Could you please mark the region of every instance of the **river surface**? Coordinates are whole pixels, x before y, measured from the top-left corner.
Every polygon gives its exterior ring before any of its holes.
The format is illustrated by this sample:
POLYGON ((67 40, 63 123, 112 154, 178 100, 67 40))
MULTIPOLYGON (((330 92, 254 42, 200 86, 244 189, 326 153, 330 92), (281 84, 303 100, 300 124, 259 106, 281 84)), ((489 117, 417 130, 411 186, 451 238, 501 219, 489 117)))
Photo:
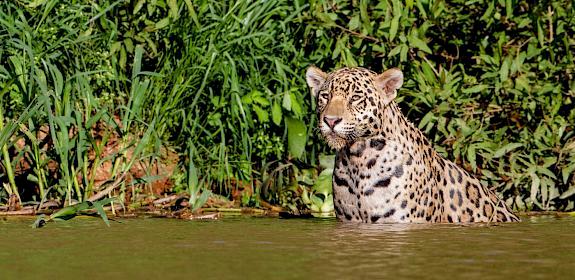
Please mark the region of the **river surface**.
POLYGON ((458 225, 375 225, 343 224, 331 219, 282 219, 276 218, 226 217, 217 221, 191 221, 150 218, 122 219, 108 227, 97 218, 77 218, 66 222, 50 223, 43 229, 31 229, 31 218, 0 218, 0 279, 323 279, 575 279, 575 217, 536 216, 524 217, 521 223, 491 226, 481 225, 466 226, 458 225))

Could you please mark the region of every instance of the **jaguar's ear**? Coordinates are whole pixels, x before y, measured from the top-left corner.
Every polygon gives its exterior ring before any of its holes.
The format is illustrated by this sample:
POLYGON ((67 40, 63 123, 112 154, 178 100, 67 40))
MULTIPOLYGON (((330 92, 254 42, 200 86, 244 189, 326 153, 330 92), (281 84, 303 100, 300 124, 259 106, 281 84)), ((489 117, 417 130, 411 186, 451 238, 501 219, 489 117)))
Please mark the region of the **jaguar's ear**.
POLYGON ((377 88, 383 95, 384 99, 384 103, 387 104, 395 98, 397 94, 397 90, 402 86, 403 82, 403 76, 402 71, 396 68, 392 68, 375 77, 374 83, 377 88))
POLYGON ((319 90, 319 89, 324 82, 328 75, 318 68, 314 66, 311 66, 307 69, 306 74, 306 79, 307 83, 311 90, 313 96, 316 97, 319 90))

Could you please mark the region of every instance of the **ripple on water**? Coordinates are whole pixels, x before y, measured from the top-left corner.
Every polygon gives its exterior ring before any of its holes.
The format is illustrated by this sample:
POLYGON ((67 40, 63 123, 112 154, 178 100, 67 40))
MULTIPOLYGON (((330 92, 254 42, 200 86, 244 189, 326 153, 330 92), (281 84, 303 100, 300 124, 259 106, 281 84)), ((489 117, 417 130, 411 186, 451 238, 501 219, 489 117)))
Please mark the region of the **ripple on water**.
POLYGON ((64 273, 70 275, 84 275, 88 278, 117 277, 148 278, 255 279, 342 279, 383 278, 462 279, 507 278, 511 279, 530 278, 570 278, 575 269, 575 217, 536 216, 523 218, 522 223, 493 225, 428 225, 424 224, 390 225, 344 224, 331 219, 228 218, 219 221, 201 222, 161 219, 126 219, 107 228, 98 219, 75 219, 66 223, 52 224, 42 229, 30 229, 31 219, 0 219, 0 272, 2 279, 19 278, 29 275, 41 275, 45 278, 59 277, 64 273), (92 268, 86 275, 86 267, 92 268))

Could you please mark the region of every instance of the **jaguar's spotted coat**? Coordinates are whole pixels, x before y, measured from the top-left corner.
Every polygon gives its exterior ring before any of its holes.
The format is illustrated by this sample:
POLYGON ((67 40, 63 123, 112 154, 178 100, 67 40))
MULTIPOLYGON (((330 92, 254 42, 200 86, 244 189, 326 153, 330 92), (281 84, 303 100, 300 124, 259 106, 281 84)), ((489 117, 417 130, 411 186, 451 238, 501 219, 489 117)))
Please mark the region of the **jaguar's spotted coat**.
POLYGON ((364 68, 343 68, 327 74, 314 67, 310 67, 305 74, 313 95, 317 97, 320 130, 327 143, 337 151, 335 168, 333 178, 335 208, 338 219, 345 221, 381 223, 413 222, 417 223, 434 222, 498 222, 519 221, 502 200, 466 171, 438 154, 420 131, 403 116, 394 99, 403 82, 403 73, 397 69, 391 69, 379 75, 364 68))

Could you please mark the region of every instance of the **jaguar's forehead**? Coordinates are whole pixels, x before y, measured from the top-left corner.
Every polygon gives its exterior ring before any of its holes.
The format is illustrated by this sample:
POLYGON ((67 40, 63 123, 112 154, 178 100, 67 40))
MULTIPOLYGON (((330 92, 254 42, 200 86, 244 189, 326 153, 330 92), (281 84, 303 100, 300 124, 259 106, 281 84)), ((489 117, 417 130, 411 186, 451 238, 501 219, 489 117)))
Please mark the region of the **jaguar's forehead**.
POLYGON ((333 93, 346 94, 351 92, 355 92, 360 93, 365 91, 373 86, 373 77, 375 77, 376 73, 367 69, 359 67, 353 68, 342 68, 332 72, 328 74, 328 76, 324 85, 324 89, 332 92, 333 93))

